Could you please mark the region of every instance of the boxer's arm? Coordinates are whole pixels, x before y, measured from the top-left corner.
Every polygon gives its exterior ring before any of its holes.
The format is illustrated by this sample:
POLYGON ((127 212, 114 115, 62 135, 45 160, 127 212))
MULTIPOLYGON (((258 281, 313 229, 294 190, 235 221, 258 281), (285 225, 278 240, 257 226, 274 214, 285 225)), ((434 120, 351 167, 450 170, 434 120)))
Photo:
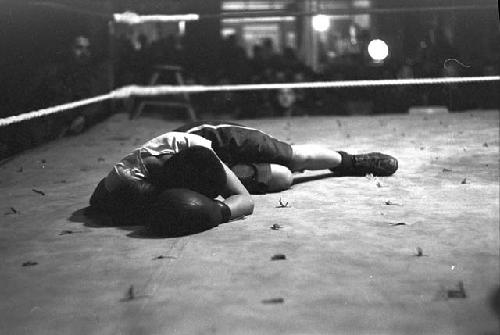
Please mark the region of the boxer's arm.
POLYGON ((254 209, 254 203, 252 198, 247 190, 233 172, 224 164, 223 164, 225 172, 226 172, 227 180, 226 186, 224 190, 221 195, 224 199, 224 203, 230 208, 231 212, 231 219, 232 219, 252 214, 254 209))

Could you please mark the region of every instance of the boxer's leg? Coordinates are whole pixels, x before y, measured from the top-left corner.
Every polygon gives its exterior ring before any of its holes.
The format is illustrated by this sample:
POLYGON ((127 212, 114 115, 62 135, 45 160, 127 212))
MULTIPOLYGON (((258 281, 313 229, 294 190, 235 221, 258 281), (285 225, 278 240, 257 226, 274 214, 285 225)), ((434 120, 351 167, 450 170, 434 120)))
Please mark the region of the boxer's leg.
POLYGON ((251 194, 264 194, 270 192, 279 192, 290 188, 293 182, 293 176, 291 171, 285 166, 276 164, 262 163, 257 163, 251 164, 245 163, 247 164, 237 164, 232 166, 231 169, 251 194))
POLYGON ((307 170, 317 170, 330 169, 339 166, 342 161, 342 156, 337 152, 320 145, 310 145, 307 144, 303 145, 291 145, 293 153, 291 162, 289 166, 292 172, 307 170))
POLYGON ((293 154, 290 166, 292 171, 315 170, 330 169, 337 176, 364 176, 371 173, 376 176, 391 176, 398 168, 398 161, 392 156, 376 152, 366 154, 352 155, 342 151, 335 151, 319 145, 292 145, 293 154))
POLYGON ((256 129, 232 123, 218 122, 200 122, 178 129, 180 130, 199 135, 210 140, 214 150, 224 163, 228 165, 240 180, 250 193, 257 194, 279 191, 290 188, 292 181, 292 174, 288 166, 292 159, 292 149, 290 145, 256 129))

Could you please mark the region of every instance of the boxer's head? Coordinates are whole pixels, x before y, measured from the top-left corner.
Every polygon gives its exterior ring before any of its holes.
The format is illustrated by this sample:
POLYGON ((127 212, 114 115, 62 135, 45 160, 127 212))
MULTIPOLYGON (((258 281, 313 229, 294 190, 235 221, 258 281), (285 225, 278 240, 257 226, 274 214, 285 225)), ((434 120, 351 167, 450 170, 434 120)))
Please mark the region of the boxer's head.
POLYGON ((138 223, 145 210, 150 203, 155 200, 160 191, 159 188, 148 182, 143 180, 134 180, 122 179, 111 192, 109 191, 107 202, 106 200, 104 209, 112 218, 114 223, 118 225, 133 225, 138 223))
POLYGON ((220 160, 213 150, 200 146, 193 146, 173 155, 163 166, 162 177, 161 183, 163 187, 170 188, 187 188, 200 193, 210 198, 214 198, 221 194, 226 185, 227 181, 226 173, 220 160))

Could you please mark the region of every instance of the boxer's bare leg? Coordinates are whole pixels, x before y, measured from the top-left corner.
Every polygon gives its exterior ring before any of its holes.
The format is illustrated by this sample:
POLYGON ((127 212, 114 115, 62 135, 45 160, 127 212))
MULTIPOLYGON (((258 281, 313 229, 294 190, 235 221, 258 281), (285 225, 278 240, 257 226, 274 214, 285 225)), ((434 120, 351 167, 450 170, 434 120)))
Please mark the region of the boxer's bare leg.
POLYGON ((320 145, 292 145, 293 156, 292 157, 292 161, 290 165, 290 170, 293 172, 307 170, 317 170, 330 169, 340 165, 342 158, 338 152, 320 145))
POLYGON ((278 192, 284 190, 289 189, 293 182, 292 172, 285 166, 267 163, 258 163, 254 164, 238 164, 230 168, 233 172, 241 181, 246 188, 252 193, 256 194, 272 192, 278 192))

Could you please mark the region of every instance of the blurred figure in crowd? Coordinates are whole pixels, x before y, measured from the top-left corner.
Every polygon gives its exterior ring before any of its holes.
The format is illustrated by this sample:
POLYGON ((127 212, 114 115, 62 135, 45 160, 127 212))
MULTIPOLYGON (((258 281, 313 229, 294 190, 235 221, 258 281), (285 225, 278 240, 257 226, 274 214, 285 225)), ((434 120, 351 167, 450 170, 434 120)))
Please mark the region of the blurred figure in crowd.
POLYGON ((226 73, 226 77, 233 83, 241 83, 245 82, 248 77, 249 73, 249 62, 245 50, 238 43, 237 37, 234 33, 225 38, 222 45, 221 56, 221 60, 223 61, 224 71, 226 73))

